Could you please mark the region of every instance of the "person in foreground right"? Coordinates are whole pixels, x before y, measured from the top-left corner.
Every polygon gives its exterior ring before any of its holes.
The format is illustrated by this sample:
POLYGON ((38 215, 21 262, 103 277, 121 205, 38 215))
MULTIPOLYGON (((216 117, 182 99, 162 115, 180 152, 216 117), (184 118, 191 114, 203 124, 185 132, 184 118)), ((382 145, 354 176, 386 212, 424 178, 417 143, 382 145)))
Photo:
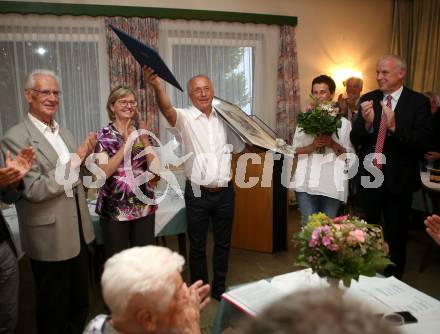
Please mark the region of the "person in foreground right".
POLYGON ((391 327, 382 321, 375 315, 361 307, 358 303, 351 299, 344 297, 342 293, 337 289, 330 288, 325 291, 321 289, 315 289, 305 290, 290 294, 268 306, 264 311, 254 318, 250 318, 244 322, 242 334, 288 334, 292 333, 301 334, 398 334, 397 330, 391 327))
POLYGON ((103 298, 112 315, 97 315, 84 330, 83 334, 145 334, 162 333, 185 334, 200 334, 200 328, 199 324, 200 310, 206 306, 210 300, 207 296, 209 292, 209 285, 199 280, 189 287, 182 280, 181 273, 184 263, 183 257, 167 248, 152 245, 141 247, 133 247, 116 254, 106 261, 101 280, 103 298))
POLYGON ((440 245, 440 216, 434 214, 430 216, 425 219, 426 230, 427 232, 438 245, 440 245))

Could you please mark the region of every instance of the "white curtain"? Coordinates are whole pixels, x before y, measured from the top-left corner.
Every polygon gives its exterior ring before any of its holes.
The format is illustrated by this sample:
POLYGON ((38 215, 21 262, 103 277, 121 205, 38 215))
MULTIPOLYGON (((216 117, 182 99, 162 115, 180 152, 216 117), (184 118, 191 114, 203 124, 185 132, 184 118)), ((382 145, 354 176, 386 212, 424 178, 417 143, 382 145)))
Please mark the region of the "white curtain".
MULTIPOLYGON (((259 24, 251 24, 197 21, 173 20, 161 20, 159 24, 159 52, 185 90, 183 93, 168 84, 167 89, 175 106, 182 107, 190 105, 186 90, 187 81, 196 74, 207 74, 213 81, 216 96, 238 105, 247 113, 257 115, 273 128, 275 125, 277 65, 279 48, 279 27, 259 24)), ((161 140, 169 140, 166 135, 166 121, 161 117, 161 140)))
POLYGON ((101 127, 107 118, 105 114, 105 105, 109 90, 108 77, 108 62, 106 53, 105 42, 104 20, 100 18, 40 15, 0 15, 0 98, 2 105, 0 112, 0 134, 22 119, 27 113, 28 107, 23 97, 23 86, 26 75, 33 70, 39 68, 54 70, 59 75, 62 94, 59 110, 57 114, 57 121, 71 130, 80 142, 89 131, 95 131, 101 127))

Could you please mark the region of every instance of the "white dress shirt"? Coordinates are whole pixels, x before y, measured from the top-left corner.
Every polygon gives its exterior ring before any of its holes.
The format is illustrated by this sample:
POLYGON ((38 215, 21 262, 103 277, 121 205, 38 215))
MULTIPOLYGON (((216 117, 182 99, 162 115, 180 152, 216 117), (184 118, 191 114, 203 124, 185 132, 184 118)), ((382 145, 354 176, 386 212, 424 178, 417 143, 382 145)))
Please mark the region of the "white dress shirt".
POLYGON ((197 184, 212 187, 226 186, 231 179, 231 152, 240 152, 244 147, 244 143, 229 128, 217 114, 217 112, 213 109, 209 117, 193 106, 187 108, 176 108, 177 118, 175 127, 179 133, 182 146, 182 150, 183 156, 190 155, 185 162, 185 174, 188 179, 197 184))
POLYGON ((59 157, 61 163, 66 164, 70 159, 70 153, 64 141, 59 134, 59 125, 54 119, 52 128, 35 117, 31 113, 27 113, 30 120, 44 136, 57 153, 59 157))
MULTIPOLYGON (((331 148, 325 147, 324 155, 316 154, 303 154, 298 156, 298 163, 295 172, 293 184, 295 191, 300 192, 305 192, 311 195, 320 195, 329 197, 346 203, 348 195, 348 181, 346 173, 347 166, 342 154, 338 159, 331 148)), ((338 130, 338 136, 332 134, 332 139, 340 145, 349 153, 354 151, 350 140, 351 124, 347 119, 343 117, 341 126, 338 130)), ((292 147, 296 148, 307 146, 313 143, 315 136, 306 134, 301 128, 297 127, 293 139, 292 147)))

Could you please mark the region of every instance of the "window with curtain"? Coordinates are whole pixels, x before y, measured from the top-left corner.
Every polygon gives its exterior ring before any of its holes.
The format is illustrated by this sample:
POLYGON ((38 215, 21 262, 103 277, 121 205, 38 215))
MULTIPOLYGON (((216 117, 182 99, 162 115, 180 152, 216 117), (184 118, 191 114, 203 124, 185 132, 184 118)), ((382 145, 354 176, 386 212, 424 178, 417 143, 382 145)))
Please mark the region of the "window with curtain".
POLYGON ((0 98, 2 102, 2 107, 0 111, 0 136, 13 125, 19 122, 27 113, 28 107, 23 95, 24 80, 27 74, 35 69, 50 69, 59 75, 62 94, 60 105, 56 118, 58 122, 72 131, 78 141, 82 141, 88 132, 97 130, 104 124, 107 117, 105 113, 105 105, 109 90, 108 79, 108 65, 105 43, 104 20, 97 18, 44 16, 40 15, 1 15, 0 28, 0 56, 2 60, 0 64, 0 98))
MULTIPOLYGON (((189 80, 191 76, 191 72, 197 71, 202 74, 209 73, 208 76, 212 79, 215 89, 216 96, 221 96, 226 98, 231 102, 237 105, 248 114, 252 114, 253 90, 253 66, 255 54, 255 47, 254 43, 247 43, 247 46, 240 46, 199 44, 192 44, 192 41, 183 41, 175 40, 170 42, 172 43, 172 61, 174 73, 180 78, 184 78, 185 82, 189 80)), ((173 96, 177 106, 187 106, 190 102, 188 96, 180 94, 175 90, 173 96)))
MULTIPOLYGON (((247 113, 256 115, 265 121, 269 126, 274 127, 275 121, 277 65, 279 45, 279 27, 259 24, 228 23, 175 20, 161 20, 159 24, 159 52, 166 62, 186 92, 182 92, 167 84, 167 90, 175 107, 185 107, 191 104, 186 91, 186 85, 188 80, 195 75, 204 74, 210 77, 214 85, 215 95, 239 106, 247 113)), ((167 125, 166 121, 161 116, 160 125, 161 140, 169 140, 172 135, 165 136, 167 125)))

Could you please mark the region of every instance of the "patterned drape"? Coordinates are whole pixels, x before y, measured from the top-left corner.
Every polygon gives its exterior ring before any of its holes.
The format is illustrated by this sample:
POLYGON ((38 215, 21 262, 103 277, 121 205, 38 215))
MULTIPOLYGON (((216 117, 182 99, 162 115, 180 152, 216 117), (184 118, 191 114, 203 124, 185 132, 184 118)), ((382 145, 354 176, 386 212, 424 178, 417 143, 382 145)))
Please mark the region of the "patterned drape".
POLYGON ((107 45, 109 60, 109 77, 111 89, 119 85, 124 85, 132 87, 137 91, 139 106, 138 108, 141 114, 143 119, 145 119, 145 111, 152 112, 153 118, 153 126, 152 130, 158 137, 159 133, 159 122, 158 107, 155 101, 153 89, 146 83, 145 88, 141 89, 141 79, 142 71, 140 66, 117 36, 107 24, 110 24, 124 31, 131 36, 157 50, 158 48, 158 19, 131 17, 132 18, 118 17, 106 18, 106 31, 107 45))
POLYGON ((280 26, 280 51, 278 63, 277 89, 276 124, 276 130, 278 137, 290 142, 293 136, 295 130, 297 117, 300 111, 300 100, 299 79, 296 44, 295 29, 293 26, 280 26))

